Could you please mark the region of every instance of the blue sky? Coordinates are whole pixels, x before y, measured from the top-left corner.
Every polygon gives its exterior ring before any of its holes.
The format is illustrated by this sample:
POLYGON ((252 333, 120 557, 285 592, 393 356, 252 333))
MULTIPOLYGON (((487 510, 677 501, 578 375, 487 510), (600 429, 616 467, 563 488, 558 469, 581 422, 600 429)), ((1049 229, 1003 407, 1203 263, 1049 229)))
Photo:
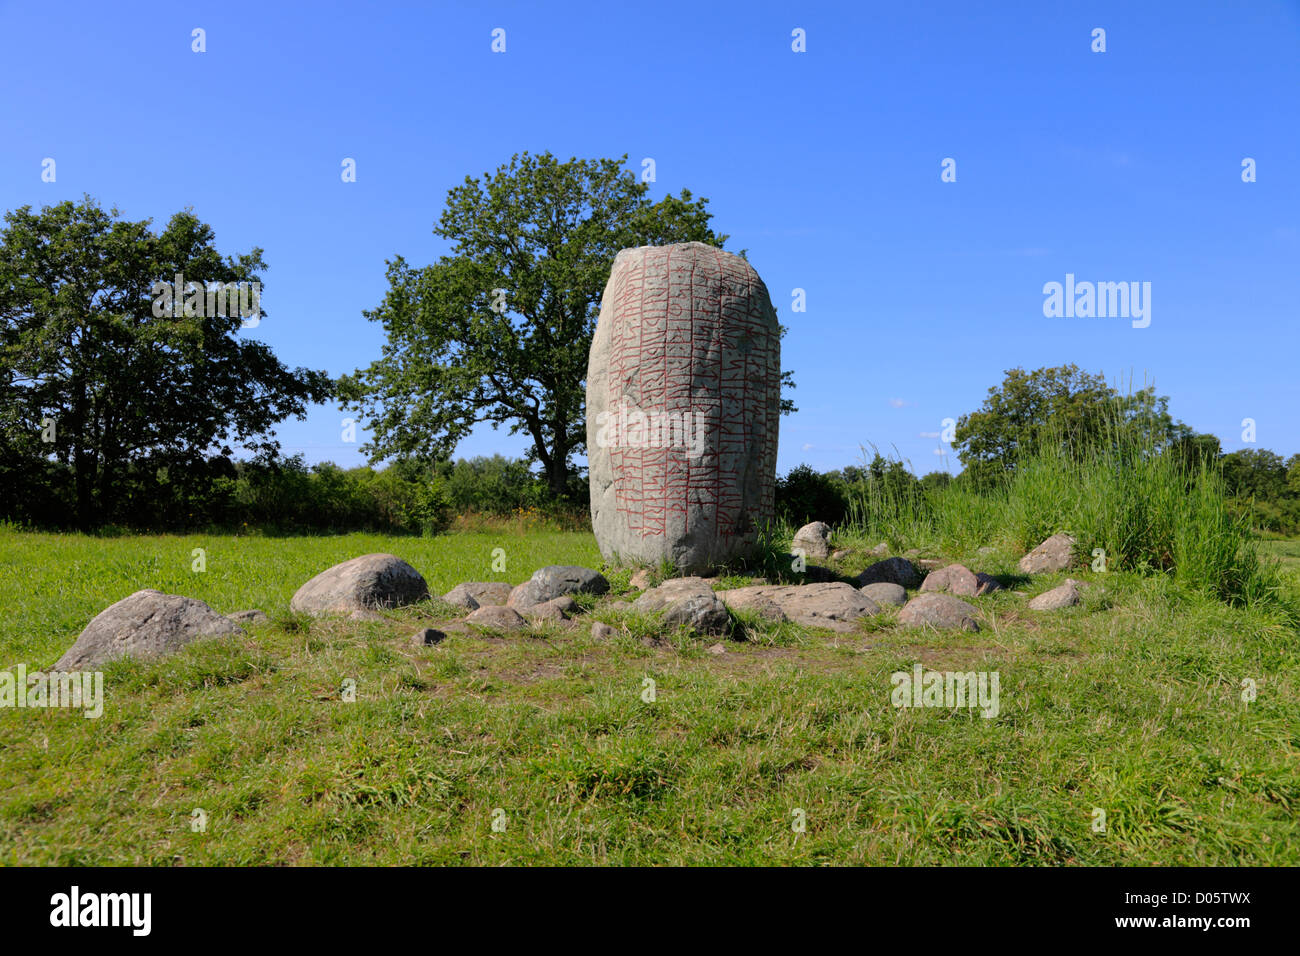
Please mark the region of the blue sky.
MULTIPOLYGON (((763 275, 784 324, 783 367, 795 371, 797 414, 783 419, 778 468, 852 464, 866 442, 902 454, 919 474, 942 466, 941 421, 974 410, 1007 368, 1074 363, 1112 379, 1153 380, 1178 419, 1220 436, 1226 449, 1264 447, 1288 455, 1300 449, 1300 3, 583 3, 260 4, 224 3, 0 3, 0 210, 91 196, 158 224, 187 205, 214 228, 223 254, 265 249, 264 320, 255 331, 287 363, 346 373, 378 356, 383 332, 360 314, 383 298, 385 258, 430 262, 447 249, 431 232, 449 188, 525 151, 656 160, 655 197, 686 187, 710 199, 715 224, 763 275), (1070 273, 1079 281, 1151 282, 1151 325, 1137 330, 1124 318, 1045 318, 1043 286, 1070 273), (342 158, 357 160, 357 182, 341 182, 342 158), (1242 442, 1242 419, 1256 420, 1256 445, 1242 442), (206 53, 191 52, 193 28, 206 30, 206 53), (506 30, 506 53, 491 52, 493 28, 506 30), (806 290, 807 312, 791 312, 793 289, 806 290), (1241 182, 1245 157, 1256 160, 1257 182, 1241 182), (791 51, 793 29, 806 30, 806 53, 791 51), (956 182, 941 182, 943 159, 956 160, 956 182), (56 160, 56 182, 41 182, 44 158, 56 160), (1105 29, 1106 52, 1092 52, 1094 28, 1105 29)), ((357 445, 342 442, 339 409, 323 407, 278 429, 287 451, 347 465, 362 463, 357 445)), ((456 454, 520 453, 524 439, 482 427, 456 454)))

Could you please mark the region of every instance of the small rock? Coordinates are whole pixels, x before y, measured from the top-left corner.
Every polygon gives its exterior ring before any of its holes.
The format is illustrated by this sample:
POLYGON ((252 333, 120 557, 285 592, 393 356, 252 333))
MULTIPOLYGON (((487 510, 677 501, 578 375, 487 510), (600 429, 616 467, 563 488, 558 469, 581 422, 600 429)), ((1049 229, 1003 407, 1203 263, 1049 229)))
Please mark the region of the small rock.
POLYGON ((977 581, 977 587, 975 592, 975 596, 982 596, 988 593, 1002 588, 1001 584, 997 579, 992 576, 982 572, 978 572, 975 576, 977 581))
POLYGON ((567 594, 581 593, 604 594, 609 590, 609 583, 599 572, 579 566, 547 566, 536 571, 529 580, 512 589, 508 602, 509 606, 522 610, 567 594))
POLYGON ((1074 538, 1063 532, 1051 536, 1023 557, 1019 563, 1020 570, 1027 573, 1059 572, 1069 567, 1073 560, 1076 543, 1074 538))
POLYGON ((69 650, 50 669, 57 672, 84 670, 122 657, 149 658, 165 656, 200 638, 228 636, 243 633, 239 626, 201 601, 183 596, 166 594, 157 590, 145 589, 136 592, 106 608, 92 619, 69 650))
POLYGON ((943 568, 948 566, 943 560, 937 559, 916 559, 914 563, 920 569, 929 573, 943 568))
POLYGON ((878 582, 861 588, 862 593, 879 605, 903 606, 907 603, 906 591, 902 586, 888 582, 878 582))
POLYGON ((829 543, 830 528, 826 523, 818 521, 807 524, 800 528, 794 536, 791 547, 792 552, 798 552, 802 551, 805 557, 810 558, 822 559, 830 556, 831 550, 829 543))
POLYGON ((1074 580, 1068 580, 1057 587, 1043 593, 1029 601, 1027 607, 1032 610, 1057 610, 1079 604, 1081 594, 1074 580))
POLYGON ((938 628, 958 628, 970 631, 979 631, 979 626, 976 620, 978 612, 975 607, 951 595, 931 592, 919 595, 908 602, 899 614, 899 622, 905 625, 917 627, 928 625, 938 628))
POLYGON ((919 588, 922 593, 949 593, 962 596, 976 596, 979 585, 976 575, 963 565, 952 564, 929 573, 919 588))
POLYGON ((840 549, 842 550, 837 550, 832 553, 831 558, 834 561, 840 561, 849 556, 850 552, 848 550, 840 549))
POLYGON ((250 624, 257 625, 269 622, 269 617, 259 609, 250 609, 232 613, 225 616, 231 621, 238 625, 243 625, 250 624))
POLYGON ((429 598, 426 581, 411 565, 391 554, 378 553, 361 556, 334 566, 317 575, 299 588, 291 600, 290 606, 293 611, 315 614, 341 613, 346 614, 355 610, 408 605, 429 598))
POLYGON ((688 577, 668 580, 643 594, 633 602, 633 608, 642 612, 662 613, 664 621, 673 625, 683 625, 701 633, 728 634, 731 630, 731 618, 723 602, 704 579, 697 577, 688 577))
POLYGON ((438 644, 445 639, 446 634, 439 630, 431 628, 425 628, 415 632, 411 638, 410 643, 416 646, 430 646, 438 644))
POLYGON ((605 640, 612 639, 617 633, 614 628, 603 622, 597 621, 592 624, 591 631, 592 638, 596 640, 605 640))
POLYGON ((561 608, 552 601, 548 601, 523 609, 523 613, 528 619, 536 621, 550 621, 559 622, 566 621, 570 618, 561 608))
POLYGON ((505 605, 508 601, 512 588, 507 582, 467 582, 458 585, 440 599, 446 603, 471 611, 481 606, 505 605))
POLYGON ((648 589, 652 586, 653 578, 652 570, 643 568, 637 571, 632 575, 629 583, 632 588, 643 591, 648 589))
POLYGON ((722 655, 726 653, 726 647, 721 643, 715 643, 707 648, 708 653, 715 655, 722 655))
POLYGON ((371 610, 365 609, 358 609, 353 611, 348 615, 348 619, 355 621, 373 622, 384 621, 383 615, 371 610))
POLYGON ((921 584, 921 576, 915 565, 908 559, 901 557, 891 557, 871 565, 857 577, 857 586, 863 587, 869 584, 883 582, 897 584, 905 588, 915 588, 921 584))
POLYGON ((481 607, 470 614, 466 619, 466 623, 490 630, 511 631, 523 629, 527 626, 524 618, 512 607, 490 605, 481 607))
POLYGON ((889 555, 889 548, 887 542, 881 542, 868 552, 873 556, 881 557, 889 555))

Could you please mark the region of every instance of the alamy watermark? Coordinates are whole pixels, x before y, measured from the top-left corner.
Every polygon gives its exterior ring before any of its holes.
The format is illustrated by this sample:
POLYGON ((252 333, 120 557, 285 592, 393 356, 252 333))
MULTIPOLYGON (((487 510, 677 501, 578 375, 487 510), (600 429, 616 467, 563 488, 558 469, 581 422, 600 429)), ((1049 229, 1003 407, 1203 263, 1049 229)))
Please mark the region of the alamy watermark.
POLYGON ((1147 328, 1151 321, 1151 282, 1076 282, 1074 273, 1067 273, 1064 284, 1052 280, 1043 286, 1044 301, 1043 312, 1044 317, 1089 318, 1132 318, 1132 328, 1147 328))
POLYGON ((172 283, 161 281, 153 283, 150 294, 153 298, 152 312, 155 317, 241 317, 244 329, 259 325, 261 312, 261 282, 216 282, 186 281, 182 273, 177 273, 172 283))
POLYGON ((19 664, 14 672, 0 670, 0 708, 57 708, 82 709, 84 718, 91 719, 99 718, 103 712, 103 672, 56 672, 47 674, 39 671, 28 673, 25 665, 19 664))
POLYGON ((982 716, 989 719, 996 718, 1000 709, 999 698, 1000 672, 955 672, 925 671, 918 662, 911 672, 900 671, 891 674, 891 702, 895 708, 927 707, 955 709, 960 708, 979 708, 982 716))
POLYGON ((603 411, 596 415, 597 432, 596 443, 601 448, 619 447, 636 448, 684 448, 690 458, 701 458, 705 449, 706 422, 703 414, 695 412, 647 412, 617 402, 613 410, 603 411))

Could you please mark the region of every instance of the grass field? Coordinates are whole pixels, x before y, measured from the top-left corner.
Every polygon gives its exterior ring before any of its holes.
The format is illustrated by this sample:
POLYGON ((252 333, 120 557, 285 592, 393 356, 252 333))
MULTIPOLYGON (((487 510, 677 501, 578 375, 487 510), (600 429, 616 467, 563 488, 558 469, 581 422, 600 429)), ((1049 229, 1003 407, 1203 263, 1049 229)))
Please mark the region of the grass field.
MULTIPOLYGON (((200 598, 225 613, 258 606, 274 619, 238 639, 195 644, 168 660, 109 664, 104 715, 95 721, 60 710, 0 709, 0 861, 9 864, 1093 864, 1300 864, 1300 636, 1286 618, 1262 608, 1239 609, 1179 588, 1162 575, 1074 573, 1096 584, 1080 607, 1040 615, 1024 602, 1062 579, 1019 577, 1013 552, 984 555, 977 565, 1017 588, 973 600, 982 613, 980 634, 907 630, 889 612, 848 635, 759 625, 715 656, 707 644, 605 601, 590 616, 619 626, 618 638, 593 641, 587 625, 537 627, 522 637, 453 632, 440 646, 417 649, 406 640, 415 629, 447 618, 437 603, 390 612, 382 622, 310 621, 288 613, 288 599, 301 583, 332 564, 369 551, 392 551, 419 568, 437 594, 464 580, 522 580, 543 563, 600 564, 593 538, 579 533, 466 534, 427 539, 355 535, 319 538, 203 536, 98 538, 0 531, 0 666, 48 667, 98 611, 136 589, 149 587, 200 598), (994 720, 966 710, 893 708, 890 675, 917 662, 930 669, 999 672, 1002 704, 994 720), (505 551, 506 573, 491 572, 495 548, 505 551), (206 571, 191 571, 195 547, 206 551, 206 571), (343 702, 339 686, 356 681, 356 703, 343 702), (1247 677, 1258 684, 1255 701, 1241 699, 1247 677), (191 827, 196 808, 207 817, 204 831, 191 827)), ((1266 542, 1262 547, 1300 588, 1300 542, 1266 542)), ((860 555, 840 569, 856 573, 870 561, 860 555)))

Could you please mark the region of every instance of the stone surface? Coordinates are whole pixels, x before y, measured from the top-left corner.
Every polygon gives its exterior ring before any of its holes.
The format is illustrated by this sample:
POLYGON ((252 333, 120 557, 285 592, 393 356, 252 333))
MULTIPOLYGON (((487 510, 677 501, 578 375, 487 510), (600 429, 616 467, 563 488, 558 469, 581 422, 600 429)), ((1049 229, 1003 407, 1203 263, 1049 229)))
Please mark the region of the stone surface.
POLYGON ((410 639, 410 643, 416 646, 432 646, 437 644, 444 640, 446 636, 444 632, 431 628, 425 628, 415 632, 410 639))
POLYGON ((61 672, 85 670, 122 657, 149 658, 167 655, 200 638, 227 636, 242 633, 239 626, 204 603, 195 599, 147 589, 138 591, 109 606, 92 619, 69 650, 56 663, 51 670, 61 672))
POLYGON ((632 606, 638 611, 662 614, 664 621, 675 626, 686 626, 700 633, 726 634, 731 632, 731 619, 726 606, 705 580, 698 577, 669 579, 638 597, 632 606))
POLYGON ((429 598, 426 581, 411 565, 393 555, 380 553, 361 556, 334 566, 319 574, 300 587, 291 600, 290 606, 293 611, 315 614, 346 613, 383 607, 388 608, 411 604, 429 598))
POLYGON ((887 542, 881 542, 869 551, 872 556, 881 557, 887 556, 889 552, 889 548, 887 542))
POLYGON ((643 591, 651 587, 653 580, 653 573, 648 569, 640 569, 631 576, 629 584, 632 588, 643 591))
POLYGON ((768 608, 774 606, 786 618, 801 625, 826 628, 841 632, 856 630, 853 622, 862 617, 880 612, 880 607, 870 598, 848 583, 819 583, 790 586, 755 586, 716 592, 719 598, 730 607, 738 609, 757 608, 766 614, 768 608))
POLYGON ((879 582, 865 586, 860 589, 862 593, 877 604, 882 606, 889 605, 902 607, 906 603, 907 599, 905 590, 902 586, 888 582, 879 582))
POLYGON ((683 572, 699 572, 755 553, 759 529, 773 518, 780 393, 780 338, 777 318, 762 280, 744 259, 700 242, 624 249, 616 257, 605 291, 590 354, 587 381, 587 437, 593 530, 606 560, 658 564, 665 560, 683 572))
POLYGON ((1077 582, 1068 579, 1064 583, 1035 597, 1028 602, 1027 607, 1032 610, 1056 610, 1076 605, 1080 602, 1081 596, 1077 582))
POLYGON ((851 555, 848 550, 841 549, 834 551, 831 555, 831 559, 835 561, 840 561, 851 555))
POLYGON ((872 564, 858 576, 857 583, 859 587, 881 582, 897 584, 905 588, 917 588, 922 580, 920 572, 910 560, 900 557, 891 557, 872 564))
POLYGON ((269 622, 269 617, 259 609, 250 609, 232 613, 226 616, 229 620, 238 625, 252 624, 255 625, 269 622))
POLYGON ((831 528, 826 523, 818 521, 804 525, 794 535, 791 546, 791 551, 795 553, 802 551, 805 557, 809 559, 823 559, 832 555, 829 540, 831 528))
POLYGON ((604 594, 609 590, 609 583, 599 572, 579 566, 547 566, 536 571, 528 581, 524 582, 513 589, 507 603, 511 607, 522 610, 564 595, 579 593, 604 594))
POLYGON ((1026 573, 1058 572, 1069 568, 1073 560, 1073 552, 1076 542, 1069 534, 1059 533, 1051 536, 1023 557, 1019 563, 1020 570, 1026 573))
POLYGON ((443 602, 471 611, 481 606, 504 605, 508 602, 512 587, 506 582, 467 582, 458 585, 442 597, 443 602))
POLYGON ((938 628, 958 628, 970 631, 979 631, 979 626, 976 619, 978 612, 976 608, 958 598, 947 594, 931 592, 921 594, 909 601, 899 614, 899 623, 910 626, 919 627, 928 625, 938 628))
POLYGON ((976 575, 963 565, 951 564, 929 573, 919 587, 922 593, 948 593, 963 596, 976 596, 979 585, 976 575))
POLYGON ((994 576, 981 572, 977 572, 975 576, 977 580, 976 596, 981 596, 992 591, 1003 589, 1001 584, 994 576))
POLYGON ((482 628, 492 630, 512 631, 526 628, 526 623, 523 617, 513 608, 497 605, 487 605, 479 608, 468 615, 465 623, 482 628))
POLYGON ((726 647, 721 643, 717 643, 707 647, 707 652, 712 655, 720 656, 726 653, 726 647))
POLYGON ((612 639, 617 633, 615 629, 609 625, 599 621, 592 623, 591 633, 592 638, 598 640, 605 640, 612 639))
POLYGON ((522 613, 530 620, 560 622, 569 620, 569 616, 553 601, 549 601, 527 607, 522 613))

